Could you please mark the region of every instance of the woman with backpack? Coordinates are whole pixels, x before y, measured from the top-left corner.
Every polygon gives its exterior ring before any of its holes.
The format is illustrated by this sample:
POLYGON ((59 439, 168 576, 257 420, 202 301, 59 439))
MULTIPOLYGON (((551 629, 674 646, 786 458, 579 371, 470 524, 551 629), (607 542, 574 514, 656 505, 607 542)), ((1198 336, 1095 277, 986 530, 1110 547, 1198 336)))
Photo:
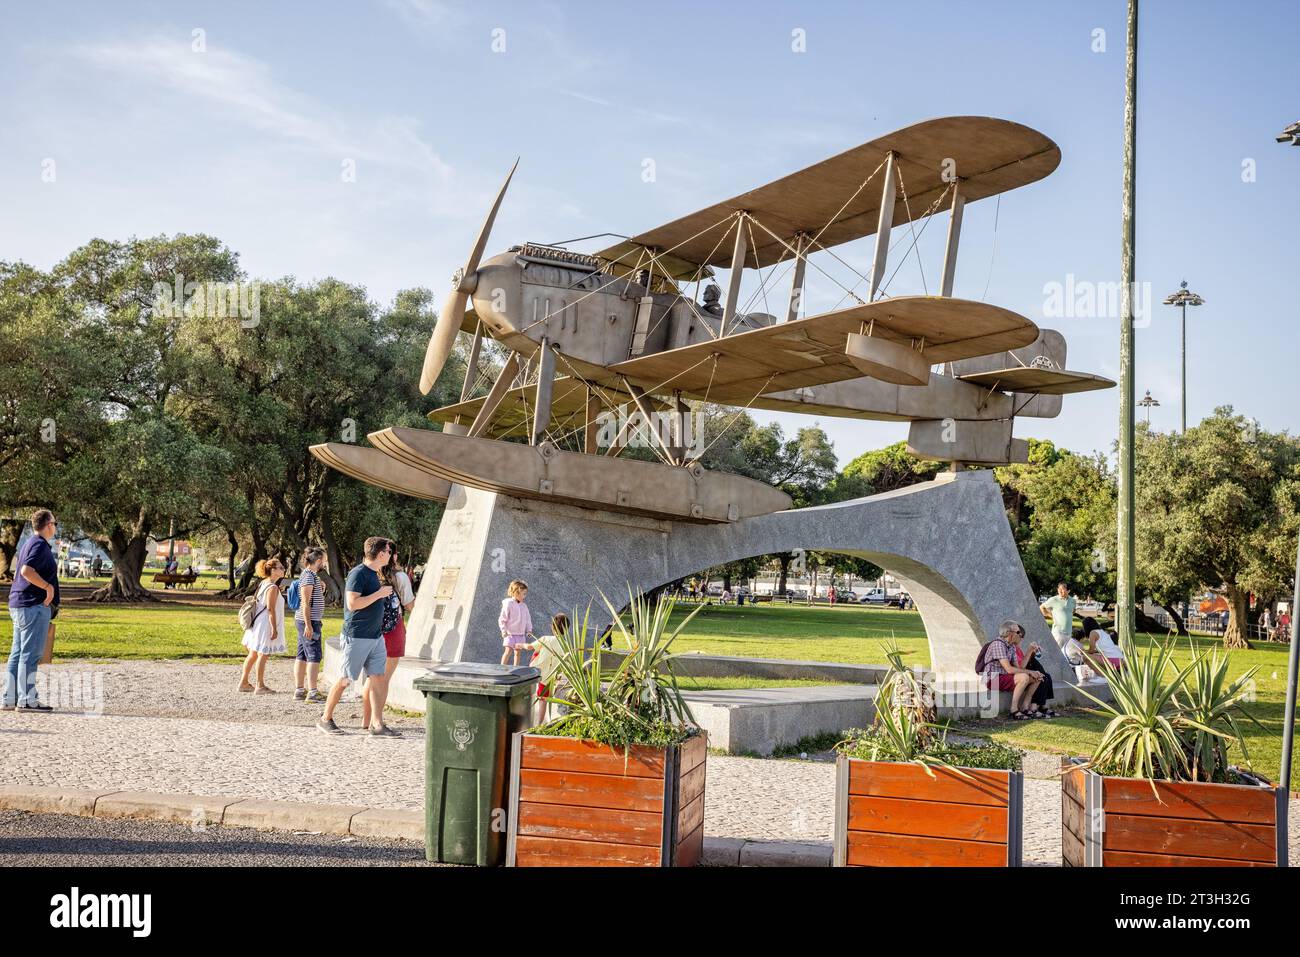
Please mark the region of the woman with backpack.
POLYGON ((279 591, 279 582, 285 574, 284 565, 276 557, 257 562, 256 571, 260 581, 254 596, 246 600, 240 611, 240 622, 244 627, 242 644, 250 651, 244 663, 238 691, 259 694, 276 694, 265 682, 265 669, 269 654, 285 652, 284 614, 285 602, 279 591), (256 686, 250 683, 250 674, 256 665, 256 686))
POLYGON ((289 608, 294 611, 294 621, 298 639, 294 665, 295 688, 294 701, 324 702, 327 698, 318 688, 319 671, 322 660, 323 617, 325 600, 324 587, 319 576, 327 566, 326 552, 321 547, 312 546, 305 550, 302 557, 302 571, 300 577, 290 586, 287 601, 289 608))

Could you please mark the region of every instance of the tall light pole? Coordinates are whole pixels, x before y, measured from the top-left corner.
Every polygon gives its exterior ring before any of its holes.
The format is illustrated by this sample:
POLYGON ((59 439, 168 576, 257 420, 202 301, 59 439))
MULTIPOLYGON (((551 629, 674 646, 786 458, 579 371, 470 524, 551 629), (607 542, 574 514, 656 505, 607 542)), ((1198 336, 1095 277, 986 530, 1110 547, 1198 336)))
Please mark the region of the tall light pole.
POLYGON ((1133 300, 1135 289, 1135 199, 1138 0, 1128 0, 1123 157, 1121 314, 1120 329, 1120 403, 1117 523, 1116 630, 1122 646, 1131 648, 1134 636, 1135 561, 1134 556, 1134 455, 1135 433, 1134 346, 1133 300))
POLYGON ((1185 434, 1186 428, 1186 408, 1187 404, 1186 371, 1186 306, 1199 306, 1205 303, 1203 298, 1197 294, 1188 290, 1186 280, 1182 280, 1178 291, 1167 296, 1163 302, 1167 305, 1175 305, 1181 307, 1181 426, 1180 431, 1185 434))
MULTIPOLYGON (((1300 673, 1300 643, 1296 636, 1296 616, 1300 603, 1300 542, 1298 542, 1295 574, 1290 612, 1292 620, 1288 664, 1286 700, 1284 710, 1284 724, 1281 766, 1281 787, 1289 794, 1292 778, 1292 764, 1297 692, 1297 680, 1300 673)), ((1300 121, 1290 125, 1276 137, 1278 142, 1300 147, 1300 121)))
POLYGON ((1152 396, 1148 389, 1140 401, 1136 404, 1146 409, 1146 424, 1150 426, 1150 409, 1153 407, 1160 407, 1160 402, 1152 396))

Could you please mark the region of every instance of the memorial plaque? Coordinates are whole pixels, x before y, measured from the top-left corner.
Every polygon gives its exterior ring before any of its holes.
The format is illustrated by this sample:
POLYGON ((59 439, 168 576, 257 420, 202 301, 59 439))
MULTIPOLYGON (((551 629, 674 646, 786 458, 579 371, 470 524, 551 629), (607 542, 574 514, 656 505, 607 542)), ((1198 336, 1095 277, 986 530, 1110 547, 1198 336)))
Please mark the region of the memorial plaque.
POLYGON ((459 578, 461 569, 457 567, 451 568, 442 568, 434 598, 441 599, 450 599, 453 595, 454 590, 459 578))
POLYGON ((519 549, 522 559, 527 563, 540 566, 555 564, 566 558, 565 550, 558 542, 552 541, 521 542, 519 549))

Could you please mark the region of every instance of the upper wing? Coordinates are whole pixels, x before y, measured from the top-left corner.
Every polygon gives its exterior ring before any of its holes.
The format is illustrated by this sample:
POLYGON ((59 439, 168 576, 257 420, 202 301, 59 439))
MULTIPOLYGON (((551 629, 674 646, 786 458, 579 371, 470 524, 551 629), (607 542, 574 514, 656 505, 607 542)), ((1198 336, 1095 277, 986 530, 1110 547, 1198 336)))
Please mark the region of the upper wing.
POLYGON ((859 188, 892 150, 905 188, 897 192, 893 217, 895 226, 920 217, 949 185, 954 173, 967 203, 1038 181, 1059 166, 1060 150, 1050 138, 1018 123, 989 117, 962 116, 929 120, 886 135, 766 185, 638 235, 595 254, 616 265, 631 267, 648 247, 665 254, 655 262, 676 279, 696 279, 700 265, 725 266, 731 262, 732 244, 722 241, 730 227, 729 216, 743 209, 781 240, 756 227, 745 266, 766 267, 789 256, 785 243, 802 231, 817 238, 821 246, 830 246, 874 234, 877 229, 882 192, 879 177, 859 192, 859 188))
POLYGON ((778 324, 701 343, 634 358, 607 367, 648 391, 680 390, 695 397, 713 401, 747 403, 760 394, 862 377, 845 353, 846 337, 869 324, 874 335, 907 344, 923 339, 925 356, 932 364, 1018 348, 1036 340, 1038 327, 1022 315, 990 304, 946 297, 915 296, 885 299, 839 311, 778 324))

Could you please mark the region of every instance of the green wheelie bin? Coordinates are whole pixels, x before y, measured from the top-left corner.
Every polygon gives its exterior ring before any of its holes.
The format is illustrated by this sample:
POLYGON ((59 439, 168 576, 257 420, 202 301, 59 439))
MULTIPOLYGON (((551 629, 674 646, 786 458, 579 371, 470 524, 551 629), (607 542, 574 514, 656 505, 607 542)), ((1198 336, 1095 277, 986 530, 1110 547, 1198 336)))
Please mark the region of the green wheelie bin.
POLYGON ((424 693, 426 705, 426 800, 425 833, 427 861, 497 867, 504 862, 510 745, 513 733, 529 728, 533 697, 540 674, 537 668, 463 662, 439 665, 414 681, 414 687, 424 693))

